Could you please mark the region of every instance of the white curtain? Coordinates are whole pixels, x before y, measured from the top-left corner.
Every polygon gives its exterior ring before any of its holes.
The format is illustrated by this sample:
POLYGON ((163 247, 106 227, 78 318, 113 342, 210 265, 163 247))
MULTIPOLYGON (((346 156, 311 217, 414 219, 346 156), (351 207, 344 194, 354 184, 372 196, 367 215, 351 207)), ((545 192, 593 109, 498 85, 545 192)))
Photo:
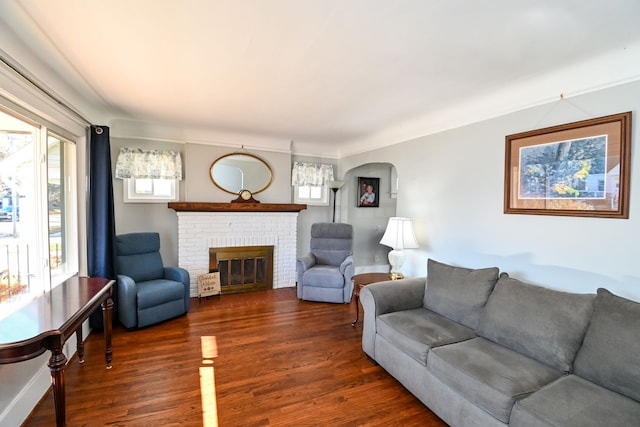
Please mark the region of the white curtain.
POLYGON ((301 186, 306 185, 321 186, 334 179, 333 170, 333 166, 329 164, 323 164, 299 162, 295 162, 292 171, 292 185, 296 185, 301 186))
POLYGON ((137 148, 129 148, 125 147, 120 150, 116 165, 115 177, 121 179, 133 178, 140 179, 165 179, 182 180, 182 165, 180 152, 155 150, 145 150, 137 148))

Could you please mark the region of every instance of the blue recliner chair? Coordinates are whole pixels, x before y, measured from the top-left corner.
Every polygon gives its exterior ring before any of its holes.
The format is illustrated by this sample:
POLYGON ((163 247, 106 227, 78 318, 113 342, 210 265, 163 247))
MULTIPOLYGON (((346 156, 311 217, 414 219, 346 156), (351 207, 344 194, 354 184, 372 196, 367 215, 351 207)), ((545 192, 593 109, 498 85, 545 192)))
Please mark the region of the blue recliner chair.
POLYGON ((337 303, 350 303, 353 291, 353 283, 351 279, 354 271, 352 252, 353 240, 353 228, 351 224, 335 223, 314 223, 311 228, 310 252, 297 260, 297 297, 303 300, 337 303))
POLYGON ((116 258, 118 294, 118 316, 122 325, 129 329, 145 327, 187 313, 190 305, 190 280, 189 273, 184 269, 177 267, 164 267, 160 252, 160 238, 158 233, 152 232, 143 232, 116 235, 116 258))

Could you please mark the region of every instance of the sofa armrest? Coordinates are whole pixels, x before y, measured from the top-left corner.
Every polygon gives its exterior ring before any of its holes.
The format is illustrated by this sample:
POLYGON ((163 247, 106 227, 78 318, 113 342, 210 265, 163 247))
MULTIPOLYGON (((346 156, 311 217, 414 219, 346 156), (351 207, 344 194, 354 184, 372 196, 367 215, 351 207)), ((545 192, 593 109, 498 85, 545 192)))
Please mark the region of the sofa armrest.
POLYGON ((408 278, 397 280, 391 280, 375 283, 362 288, 360 295, 365 313, 368 309, 376 316, 386 313, 423 307, 426 281, 424 276, 419 278, 408 278), (364 296, 370 293, 372 298, 364 296))
POLYGON ((190 276, 187 270, 183 268, 175 266, 170 266, 168 267, 164 267, 164 275, 165 279, 173 280, 179 282, 183 283, 185 290, 185 312, 188 312, 190 307, 190 276))
POLYGON ((122 323, 124 327, 129 329, 137 327, 137 296, 136 283, 131 277, 124 275, 117 275, 118 296, 117 300, 118 308, 118 315, 120 323, 122 323))
POLYGON ((375 355, 376 319, 379 315, 391 312, 413 309, 423 307, 423 303, 426 281, 425 277, 411 278, 375 283, 362 288, 359 295, 364 311, 362 343, 363 349, 365 353, 375 360, 375 355))

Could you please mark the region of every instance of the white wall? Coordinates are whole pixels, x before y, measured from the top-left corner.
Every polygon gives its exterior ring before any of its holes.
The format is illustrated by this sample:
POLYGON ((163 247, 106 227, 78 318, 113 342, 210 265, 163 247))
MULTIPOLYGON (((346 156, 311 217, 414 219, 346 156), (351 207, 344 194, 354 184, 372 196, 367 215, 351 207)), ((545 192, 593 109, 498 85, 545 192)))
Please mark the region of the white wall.
MULTIPOLYGON (((312 223, 321 222, 331 222, 333 211, 333 194, 329 189, 329 203, 323 206, 317 205, 308 205, 307 209, 300 211, 297 224, 297 256, 299 257, 308 253, 310 249, 310 231, 312 223)), ((297 161, 315 163, 330 164, 334 166, 334 179, 339 180, 344 179, 337 169, 337 160, 310 156, 292 156, 290 168, 292 168, 293 163, 297 161)), ((341 214, 341 202, 340 197, 343 190, 341 189, 337 192, 336 218, 336 222, 344 222, 344 218, 341 214)), ((294 200, 293 195, 294 187, 289 183, 289 191, 292 202, 294 200)))
POLYGON ((342 210, 345 214, 344 222, 352 224, 354 228, 354 262, 356 273, 376 271, 389 272, 388 257, 389 247, 379 244, 385 230, 389 217, 396 216, 396 201, 395 194, 391 196, 391 178, 393 166, 388 163, 367 163, 347 171, 344 178, 346 183, 340 191, 342 204, 342 210), (358 207, 361 190, 358 186, 358 177, 366 177, 379 178, 379 187, 377 196, 379 207, 358 207))
MULTIPOLYGON (((113 176, 114 194, 114 211, 117 234, 136 232, 160 232, 161 254, 165 265, 177 265, 178 257, 177 217, 175 211, 167 208, 167 203, 123 203, 123 180, 118 179, 113 176)), ((111 137, 112 174, 115 174, 115 166, 119 152, 122 147, 166 150, 179 151, 184 158, 185 145, 161 141, 144 141, 133 139, 111 137)), ((184 194, 184 182, 180 182, 180 194, 184 194)))
POLYGON ((187 143, 185 147, 185 190, 183 200, 194 202, 229 202, 238 196, 223 191, 214 185, 209 176, 210 167, 215 160, 221 156, 235 152, 247 152, 259 157, 268 164, 272 171, 272 182, 268 188, 253 196, 262 203, 291 203, 291 157, 290 153, 262 151, 258 150, 244 150, 234 147, 226 147, 218 145, 187 143))
POLYGON ((459 128, 342 159, 339 164, 342 171, 369 162, 390 162, 397 167, 399 181, 397 214, 414 219, 416 233, 421 246, 420 250, 408 250, 404 269, 405 276, 422 276, 426 274, 426 259, 430 257, 443 262, 470 267, 496 266, 521 280, 558 289, 580 292, 594 292, 599 286, 625 297, 640 300, 640 271, 637 267, 638 240, 640 233, 640 153, 632 147, 630 219, 583 218, 527 215, 507 215, 503 213, 504 163, 505 135, 627 111, 633 111, 632 140, 638 142, 637 114, 640 109, 640 82, 635 82, 529 109, 459 128))

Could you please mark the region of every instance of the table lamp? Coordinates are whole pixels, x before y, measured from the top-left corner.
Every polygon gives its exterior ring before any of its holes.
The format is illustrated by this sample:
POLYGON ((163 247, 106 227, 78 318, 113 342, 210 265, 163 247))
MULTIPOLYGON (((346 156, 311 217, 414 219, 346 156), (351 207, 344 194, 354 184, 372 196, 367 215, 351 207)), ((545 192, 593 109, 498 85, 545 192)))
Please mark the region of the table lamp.
POLYGON ((417 240, 415 236, 411 219, 400 217, 390 217, 385 232, 380 242, 382 244, 392 248, 388 255, 389 262, 391 266, 390 278, 393 280, 404 278, 400 269, 404 261, 405 256, 402 250, 404 249, 419 248, 417 240))

